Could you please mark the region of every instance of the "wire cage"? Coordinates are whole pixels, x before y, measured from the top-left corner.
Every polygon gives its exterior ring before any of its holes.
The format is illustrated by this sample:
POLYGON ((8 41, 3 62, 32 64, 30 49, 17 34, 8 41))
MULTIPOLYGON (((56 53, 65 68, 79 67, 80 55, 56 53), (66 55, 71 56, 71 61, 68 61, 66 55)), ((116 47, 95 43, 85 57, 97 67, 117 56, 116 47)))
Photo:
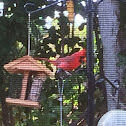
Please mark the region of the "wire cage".
POLYGON ((49 76, 51 72, 51 71, 36 60, 34 59, 30 56, 25 56, 21 58, 20 58, 9 63, 4 65, 4 68, 10 73, 11 73, 10 79, 10 83, 9 94, 8 98, 6 98, 6 102, 9 104, 17 105, 20 106, 29 107, 40 108, 40 97, 42 86, 45 81, 48 75, 49 76))
POLYGON ((22 74, 10 74, 9 77, 10 86, 9 87, 8 97, 11 98, 17 99, 18 98, 19 99, 21 91, 22 78, 23 78, 22 74))
MULTIPOLYGON (((35 72, 32 71, 32 73, 31 71, 28 78, 27 87, 25 100, 29 100, 37 102, 40 102, 40 96, 43 82, 42 78, 39 78, 35 77, 35 72)), ((10 98, 16 99, 20 99, 21 93, 22 84, 23 74, 13 74, 9 77, 10 79, 9 80, 10 84, 8 96, 10 98)))

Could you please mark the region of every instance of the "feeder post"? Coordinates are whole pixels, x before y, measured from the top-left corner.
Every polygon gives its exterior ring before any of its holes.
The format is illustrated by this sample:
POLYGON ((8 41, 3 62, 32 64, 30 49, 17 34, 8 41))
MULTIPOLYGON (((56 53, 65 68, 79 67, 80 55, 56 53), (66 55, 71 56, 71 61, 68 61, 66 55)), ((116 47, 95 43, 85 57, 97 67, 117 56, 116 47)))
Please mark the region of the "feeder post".
POLYGON ((94 77, 94 71, 93 73, 94 67, 94 50, 93 46, 94 48, 93 41, 93 4, 92 0, 87 0, 87 74, 88 88, 87 93, 88 91, 88 110, 87 108, 88 112, 88 126, 93 126, 94 122, 94 86, 95 82, 94 77))
POLYGON ((20 99, 23 100, 25 100, 27 87, 28 79, 29 75, 29 71, 25 71, 24 73, 24 77, 22 82, 22 86, 20 99))

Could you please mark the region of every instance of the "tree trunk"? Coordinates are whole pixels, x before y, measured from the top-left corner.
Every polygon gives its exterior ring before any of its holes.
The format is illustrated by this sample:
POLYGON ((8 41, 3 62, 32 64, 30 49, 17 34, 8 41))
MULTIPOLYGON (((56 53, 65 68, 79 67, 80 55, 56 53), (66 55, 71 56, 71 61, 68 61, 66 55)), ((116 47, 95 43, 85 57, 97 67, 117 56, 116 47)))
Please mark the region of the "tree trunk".
POLYGON ((3 122, 4 126, 13 126, 13 121, 12 112, 12 108, 8 106, 5 102, 5 99, 2 99, 1 102, 2 112, 3 122))
MULTIPOLYGON (((110 81, 116 86, 118 86, 117 80, 121 80, 120 79, 118 71, 119 69, 116 64, 117 64, 118 59, 117 55, 120 50, 119 46, 118 37, 120 23, 118 19, 119 15, 119 2, 116 0, 105 0, 101 2, 98 7, 98 16, 100 32, 101 34, 101 38, 103 46, 103 57, 104 73, 105 77, 110 81)), ((106 83, 106 87, 107 99, 107 103, 108 111, 111 110, 116 109, 118 104, 118 90, 115 94, 114 89, 107 81, 106 83)))
POLYGON ((5 86, 6 84, 4 79, 2 78, 4 78, 3 69, 3 65, 1 65, 0 68, 1 72, 0 73, 0 96, 1 94, 0 98, 0 102, 1 108, 0 108, 2 111, 0 112, 2 112, 1 116, 2 114, 2 118, 1 121, 2 119, 2 124, 5 126, 14 126, 13 119, 12 107, 8 106, 6 102, 5 103, 5 99, 7 95, 6 96, 5 86))

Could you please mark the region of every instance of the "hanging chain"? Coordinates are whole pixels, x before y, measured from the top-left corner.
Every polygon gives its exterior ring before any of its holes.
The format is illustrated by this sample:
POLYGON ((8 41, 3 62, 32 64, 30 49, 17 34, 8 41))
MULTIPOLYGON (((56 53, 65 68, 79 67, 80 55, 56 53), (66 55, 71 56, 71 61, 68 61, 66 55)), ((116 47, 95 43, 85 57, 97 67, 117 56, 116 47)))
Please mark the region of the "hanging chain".
POLYGON ((31 40, 31 15, 32 14, 28 13, 28 51, 27 49, 28 53, 28 56, 30 56, 30 52, 31 40))

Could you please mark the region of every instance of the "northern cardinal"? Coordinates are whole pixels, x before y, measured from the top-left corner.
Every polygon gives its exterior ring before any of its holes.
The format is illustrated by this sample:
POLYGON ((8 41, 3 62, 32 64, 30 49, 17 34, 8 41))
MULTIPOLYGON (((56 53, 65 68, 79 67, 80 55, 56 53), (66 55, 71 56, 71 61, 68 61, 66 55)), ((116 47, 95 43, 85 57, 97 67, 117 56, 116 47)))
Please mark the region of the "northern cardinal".
POLYGON ((81 62, 82 61, 80 60, 85 61, 86 52, 85 47, 84 49, 74 53, 73 55, 72 53, 72 55, 61 58, 59 58, 55 60, 51 60, 47 58, 36 58, 34 59, 47 61, 53 64, 58 68, 60 68, 66 71, 70 71, 76 69, 79 65, 80 67, 81 62))

